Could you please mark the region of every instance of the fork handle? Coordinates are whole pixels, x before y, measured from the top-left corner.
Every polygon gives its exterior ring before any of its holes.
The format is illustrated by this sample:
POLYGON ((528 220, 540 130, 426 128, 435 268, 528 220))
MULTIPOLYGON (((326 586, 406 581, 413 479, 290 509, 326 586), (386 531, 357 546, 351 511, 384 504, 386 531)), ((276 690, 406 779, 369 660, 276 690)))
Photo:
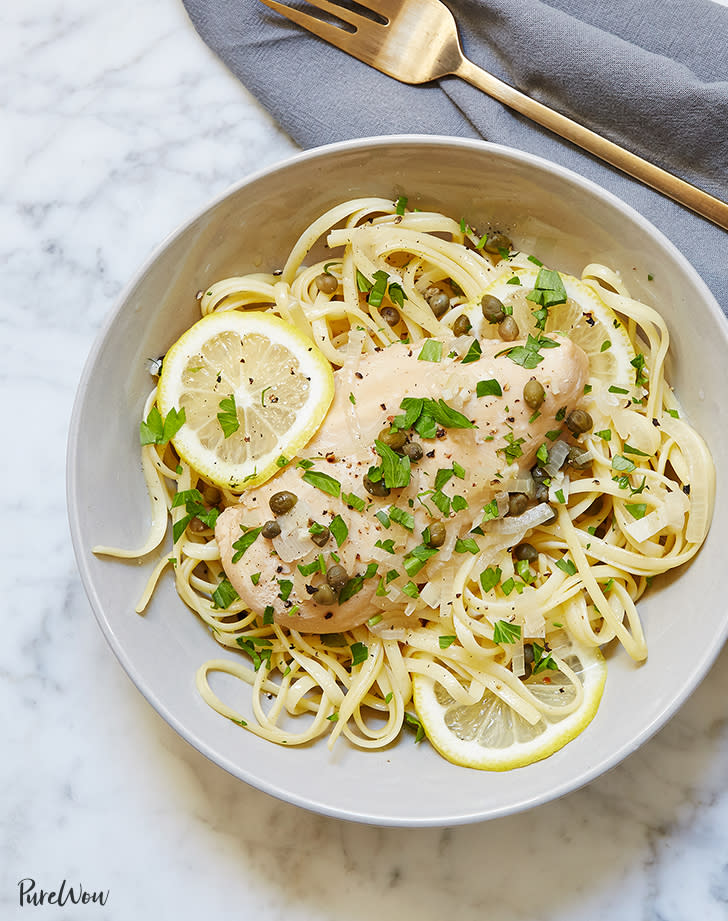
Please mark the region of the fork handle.
POLYGON ((587 128, 526 95, 482 69, 464 57, 454 74, 514 110, 637 179, 706 218, 724 229, 728 230, 728 203, 724 202, 637 155, 604 138, 587 128))

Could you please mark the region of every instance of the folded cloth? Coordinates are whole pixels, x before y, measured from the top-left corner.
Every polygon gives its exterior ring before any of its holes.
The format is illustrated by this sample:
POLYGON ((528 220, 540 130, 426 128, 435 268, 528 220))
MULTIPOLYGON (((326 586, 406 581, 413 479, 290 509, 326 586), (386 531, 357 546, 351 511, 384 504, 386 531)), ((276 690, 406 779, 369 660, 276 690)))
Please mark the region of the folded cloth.
MULTIPOLYGON (((728 202, 728 9, 706 0, 661 0, 656 4, 625 0, 447 0, 460 30, 464 52, 472 61, 535 98, 728 202)), ((453 76, 425 86, 411 86, 399 83, 334 48, 254 0, 183 0, 192 22, 207 43, 300 145, 307 147, 350 138, 382 134, 417 133, 478 137, 537 154, 590 178, 636 208, 661 229, 696 267, 728 315, 728 233, 548 132, 453 76)))

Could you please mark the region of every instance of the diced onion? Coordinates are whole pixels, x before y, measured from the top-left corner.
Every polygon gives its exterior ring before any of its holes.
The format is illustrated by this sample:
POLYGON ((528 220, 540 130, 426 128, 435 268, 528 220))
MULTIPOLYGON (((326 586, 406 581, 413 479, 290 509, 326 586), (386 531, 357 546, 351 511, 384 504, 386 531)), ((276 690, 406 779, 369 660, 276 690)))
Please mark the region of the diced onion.
POLYGON ((434 609, 440 606, 440 582, 432 580, 428 582, 420 592, 420 599, 429 607, 434 609))
POLYGON ((544 523, 553 518, 555 513, 548 503, 541 503, 529 509, 519 516, 508 516, 488 524, 488 533, 495 536, 512 537, 519 534, 524 535, 527 531, 544 523))
POLYGON ((624 409, 613 412, 613 422, 616 429, 621 438, 635 448, 651 456, 657 451, 661 439, 660 430, 652 424, 650 419, 630 409, 624 409))
POLYGON ((495 494, 495 499, 498 511, 498 515, 502 517, 506 516, 510 505, 509 492, 501 491, 495 494))
POLYGON ((510 492, 522 493, 531 498, 535 498, 535 482, 530 474, 519 474, 509 485, 510 492))
POLYGON ((547 472, 550 477, 554 477, 561 469, 569 453, 570 445, 562 440, 557 440, 548 451, 548 460, 543 469, 547 472))

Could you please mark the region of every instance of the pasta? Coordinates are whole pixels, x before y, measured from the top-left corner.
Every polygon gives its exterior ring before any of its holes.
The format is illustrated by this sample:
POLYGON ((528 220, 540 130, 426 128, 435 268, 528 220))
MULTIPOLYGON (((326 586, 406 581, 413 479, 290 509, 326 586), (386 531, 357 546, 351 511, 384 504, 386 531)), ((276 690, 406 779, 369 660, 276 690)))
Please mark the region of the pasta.
MULTIPOLYGON (((367 198, 342 203, 317 219, 298 239, 280 273, 258 273, 216 281, 199 296, 200 314, 253 310, 273 313, 312 339, 334 368, 348 374, 382 350, 439 342, 453 367, 472 360, 491 339, 498 361, 519 356, 538 377, 539 341, 558 346, 560 331, 552 323, 557 306, 574 314, 573 325, 590 362, 578 405, 589 424, 546 433, 532 472, 515 467, 520 447, 513 438, 504 481, 484 506, 466 509, 441 487, 435 500, 412 502, 414 528, 397 530, 400 562, 422 546, 431 552, 412 567, 411 593, 385 583, 382 569, 372 579, 379 587, 363 620, 335 633, 311 632, 247 605, 230 583, 214 528, 219 514, 240 505, 241 490, 215 486, 178 456, 171 440, 142 445, 142 465, 154 512, 148 541, 133 552, 99 546, 95 552, 120 557, 144 557, 163 544, 170 519, 175 527, 174 551, 156 563, 136 610, 142 614, 165 571, 171 569, 180 599, 205 623, 220 646, 237 654, 204 662, 196 675, 199 693, 214 710, 267 740, 291 747, 328 735, 330 747, 341 735, 360 748, 375 749, 394 743, 406 722, 419 726, 411 707, 413 675, 427 676, 455 703, 471 707, 490 695, 532 727, 554 707, 532 690, 529 678, 545 667, 557 671, 571 692, 564 712, 577 711, 584 701, 581 678, 559 654, 554 637, 565 634, 584 647, 601 647, 615 639, 636 662, 646 659, 647 644, 637 605, 653 577, 685 563, 697 552, 709 529, 714 489, 713 464, 704 442, 685 420, 663 372, 670 334, 658 311, 631 298, 620 276, 603 265, 586 265, 580 282, 542 267, 534 256, 517 250, 501 231, 478 234, 465 223, 435 212, 406 209, 406 202, 367 198), (586 292, 607 318, 617 316, 611 339, 589 344, 595 315, 574 303, 573 292, 586 292), (487 316, 482 297, 495 291, 525 345, 516 346, 487 316), (250 689, 241 699, 220 677, 234 678, 250 689), (437 547, 427 527, 439 519, 444 538, 437 547), (175 504, 175 497, 197 491, 198 505, 175 504), (518 507, 508 503, 515 494, 526 497, 518 507), (313 255, 324 242, 326 258, 313 255)), ((299 588, 306 580, 295 569, 317 573, 315 560, 331 553, 306 544, 285 569, 299 588)), ((370 547, 372 564, 386 564, 387 549, 370 547)), ((158 399, 155 387, 146 401, 143 419, 148 421, 158 399)), ((370 511, 387 509, 389 500, 366 497, 370 511)), ((353 434, 359 422, 353 399, 347 418, 353 434)), ((536 387, 532 421, 543 398, 536 387)), ((458 395, 445 390, 450 405, 458 406, 458 395)), ((413 478, 408 495, 422 497, 413 478)))

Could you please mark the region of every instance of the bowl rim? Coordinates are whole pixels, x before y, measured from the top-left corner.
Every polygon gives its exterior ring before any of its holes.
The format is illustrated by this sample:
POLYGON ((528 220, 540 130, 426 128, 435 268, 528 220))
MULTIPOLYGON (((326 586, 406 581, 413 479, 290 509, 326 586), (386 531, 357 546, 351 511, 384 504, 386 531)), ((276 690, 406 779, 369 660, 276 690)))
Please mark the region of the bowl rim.
POLYGON ((319 146, 288 155, 237 180, 197 209, 163 237, 125 285, 98 330, 79 377, 70 418, 66 448, 66 502, 71 541, 82 584, 96 620, 108 644, 129 678, 143 696, 172 729, 206 758, 236 778, 273 797, 322 815, 382 827, 437 827, 473 823, 515 814, 557 799, 582 787, 612 768, 641 746, 671 719, 706 676, 728 638, 728 618, 724 621, 723 629, 703 651, 677 699, 670 700, 641 731, 606 757, 540 794, 525 796, 516 804, 512 802, 502 807, 445 816, 439 813, 402 818, 344 809, 297 794, 248 771, 231 760, 185 726, 160 699, 117 638, 98 595, 82 545, 77 468, 82 410, 94 366, 108 334, 134 290, 163 252, 197 221, 240 190, 264 178, 306 162, 334 155, 385 146, 453 147, 480 152, 487 151, 545 170, 580 187, 621 211, 663 246, 700 292, 705 304, 728 340, 728 320, 713 294, 694 267, 661 230, 625 201, 592 180, 543 157, 504 145, 478 139, 422 134, 393 134, 357 138, 319 146))

